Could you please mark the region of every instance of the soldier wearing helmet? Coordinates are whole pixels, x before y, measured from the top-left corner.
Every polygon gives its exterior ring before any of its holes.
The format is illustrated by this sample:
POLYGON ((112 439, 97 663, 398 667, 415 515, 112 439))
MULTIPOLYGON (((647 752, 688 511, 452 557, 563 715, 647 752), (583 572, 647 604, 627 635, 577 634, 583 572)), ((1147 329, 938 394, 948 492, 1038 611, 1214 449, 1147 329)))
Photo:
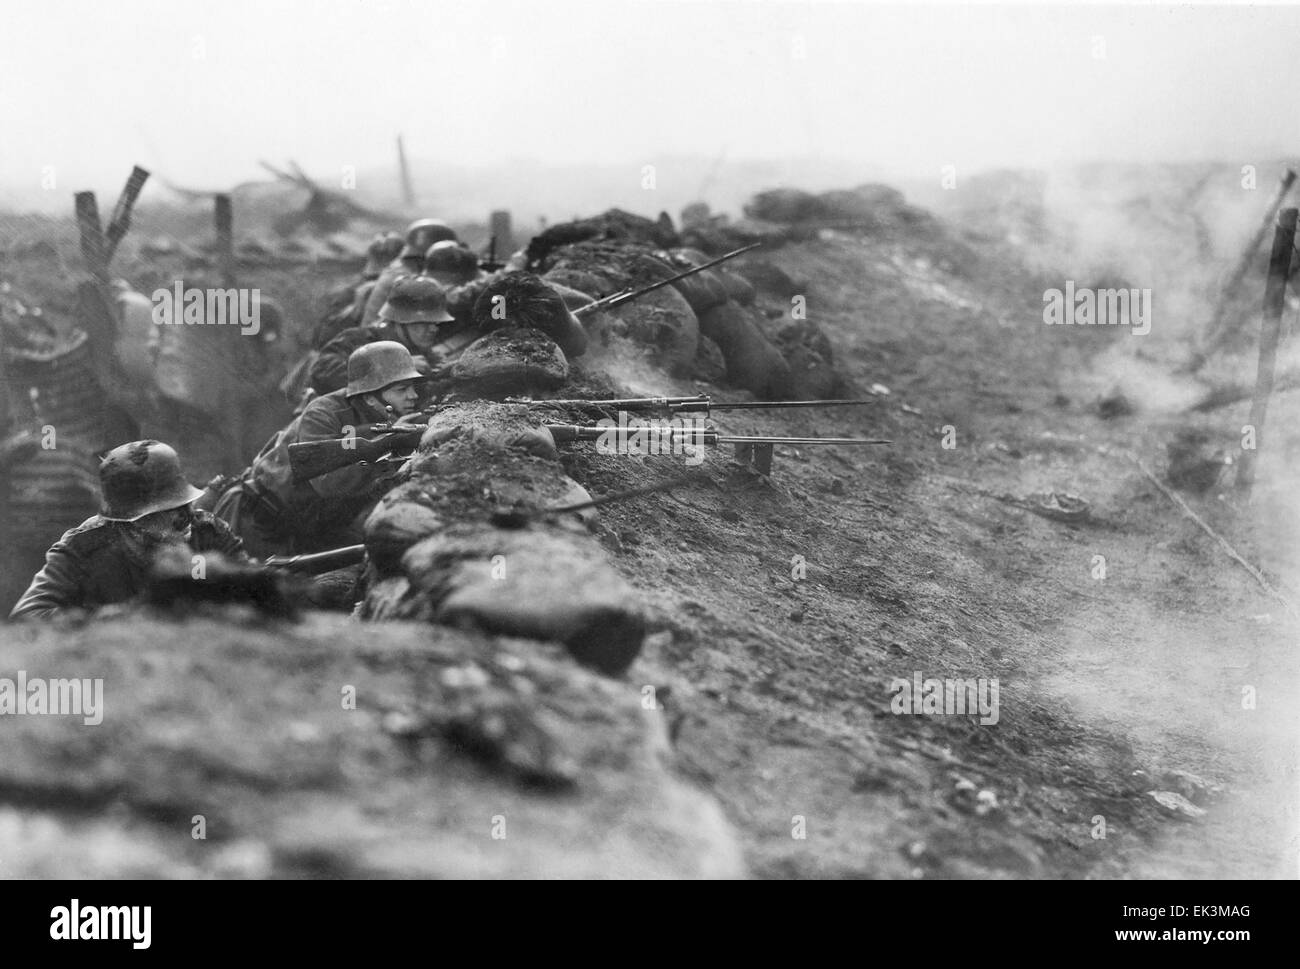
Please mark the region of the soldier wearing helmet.
POLYGON ((314 441, 368 438, 372 423, 408 423, 418 420, 416 382, 422 379, 406 346, 393 341, 376 341, 358 347, 348 357, 346 386, 312 400, 298 417, 268 442, 239 483, 223 495, 216 509, 255 554, 314 552, 361 541, 361 522, 386 489, 384 469, 354 464, 307 481, 293 481, 288 453, 289 445, 314 441))
POLYGON ((424 260, 423 273, 436 281, 445 288, 461 286, 481 278, 478 259, 474 252, 458 242, 445 240, 433 244, 426 253, 424 260))
POLYGON ((422 272, 426 253, 431 246, 440 241, 457 241, 456 233, 444 221, 433 219, 422 219, 411 223, 405 234, 405 243, 394 262, 382 272, 367 297, 363 310, 360 325, 371 325, 379 318, 381 309, 387 300, 396 281, 403 276, 415 276, 422 272))
POLYGON ((426 376, 440 360, 439 344, 454 332, 447 326, 456 320, 448 311, 443 287, 429 277, 413 276, 398 280, 381 310, 377 325, 370 327, 355 327, 341 333, 326 345, 311 368, 310 383, 317 394, 326 394, 342 388, 347 383, 348 361, 352 353, 361 346, 380 341, 392 341, 403 345, 412 356, 414 366, 426 376))
POLYGON ((203 494, 184 477, 176 451, 161 442, 147 439, 120 446, 106 454, 99 468, 103 498, 102 512, 65 533, 47 553, 45 564, 9 614, 11 619, 48 618, 71 609, 89 609, 130 600, 143 590, 155 555, 168 545, 185 545, 193 552, 215 551, 237 560, 247 560, 242 544, 225 522, 190 506, 203 494))

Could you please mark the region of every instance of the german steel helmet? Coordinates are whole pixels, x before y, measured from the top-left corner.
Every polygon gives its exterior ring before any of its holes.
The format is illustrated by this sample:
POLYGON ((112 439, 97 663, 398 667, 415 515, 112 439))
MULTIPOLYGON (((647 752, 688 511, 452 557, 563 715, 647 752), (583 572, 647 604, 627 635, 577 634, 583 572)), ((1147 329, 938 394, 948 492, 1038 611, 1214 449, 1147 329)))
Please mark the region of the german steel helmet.
POLYGON ((437 281, 427 277, 413 276, 397 279, 378 315, 380 320, 400 324, 452 322, 454 318, 447 310, 444 289, 437 281))
POLYGON ((114 521, 135 521, 149 514, 190 504, 203 494, 184 477, 176 450, 165 444, 152 439, 123 445, 110 451, 101 462, 99 472, 103 494, 102 518, 114 521))
POLYGON ((403 345, 394 341, 378 341, 363 346, 352 352, 348 360, 348 379, 346 396, 378 392, 395 383, 421 379, 423 375, 416 369, 410 353, 403 345))
POLYGON ((435 219, 423 219, 410 223, 405 234, 405 245, 400 254, 400 258, 423 258, 429 247, 437 242, 447 240, 456 241, 457 237, 455 231, 443 221, 435 219))

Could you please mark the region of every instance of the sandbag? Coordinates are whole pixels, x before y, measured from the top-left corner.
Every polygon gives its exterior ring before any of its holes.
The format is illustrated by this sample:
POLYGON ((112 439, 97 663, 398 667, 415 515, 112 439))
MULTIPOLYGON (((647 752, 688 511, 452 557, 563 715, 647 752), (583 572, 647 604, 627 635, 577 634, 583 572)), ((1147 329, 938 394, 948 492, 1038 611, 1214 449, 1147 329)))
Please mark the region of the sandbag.
POLYGON ((784 188, 765 191, 757 194, 743 207, 744 213, 751 218, 765 221, 783 223, 814 220, 823 216, 823 209, 817 197, 810 193, 802 190, 784 188))
POLYGON ((369 559, 380 574, 389 575, 399 573, 401 557, 411 546, 440 530, 444 524, 442 517, 426 505, 410 500, 403 500, 391 493, 376 505, 367 518, 364 528, 364 541, 369 559))
POLYGON ((557 268, 546 273, 542 278, 550 285, 558 289, 561 287, 584 294, 590 294, 593 298, 598 295, 614 291, 616 287, 608 276, 577 268, 557 268))
POLYGON ((790 369, 778 349, 768 341, 745 311, 733 304, 729 303, 713 309, 700 318, 700 332, 717 344, 726 362, 728 382, 749 391, 761 399, 788 399, 792 396, 790 369))
POLYGON ((430 618, 439 623, 565 644, 575 660, 612 677, 624 672, 640 652, 646 623, 632 590, 588 536, 535 528, 512 530, 476 527, 450 530, 417 543, 402 559, 402 568, 412 588, 399 612, 412 617, 430 618))
MULTIPOLYGON (((685 298, 697 315, 703 314, 709 310, 726 302, 728 298, 727 290, 719 277, 711 268, 677 281, 672 284, 685 298)), ((689 248, 679 248, 670 251, 674 259, 673 272, 677 273, 709 262, 709 257, 698 250, 689 248)))
POLYGON ((626 334, 636 342, 653 349, 655 359, 670 372, 677 373, 688 371, 692 365, 698 348, 700 325, 696 315, 685 298, 672 287, 664 287, 609 311, 626 325, 626 334))
POLYGON ((556 390, 568 380, 569 367, 563 352, 555 341, 539 330, 509 327, 496 330, 472 343, 448 369, 447 380, 454 392, 460 395, 473 397, 500 398, 507 396, 534 396, 556 390))
POLYGON ((719 266, 714 272, 722 283, 729 300, 745 306, 751 305, 755 301, 756 295, 756 290, 753 284, 743 275, 736 271, 728 269, 724 266, 719 266))

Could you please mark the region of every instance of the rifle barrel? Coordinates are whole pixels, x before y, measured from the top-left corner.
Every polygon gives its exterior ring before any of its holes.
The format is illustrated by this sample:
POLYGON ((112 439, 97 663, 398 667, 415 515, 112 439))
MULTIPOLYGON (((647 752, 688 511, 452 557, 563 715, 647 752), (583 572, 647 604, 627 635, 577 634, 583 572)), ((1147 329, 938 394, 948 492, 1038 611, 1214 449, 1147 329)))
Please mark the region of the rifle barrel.
POLYGON ((289 571, 310 572, 324 572, 362 561, 365 554, 365 547, 362 543, 316 553, 287 556, 271 556, 264 560, 263 565, 269 568, 277 568, 289 571))
MULTIPOLYGON (((823 400, 761 401, 709 403, 708 408, 712 410, 755 409, 774 409, 815 407, 866 405, 879 403, 876 399, 825 399, 823 400)), ((669 405, 670 409, 686 410, 692 405, 669 405)))
POLYGON ((620 292, 596 301, 574 311, 574 315, 579 317, 608 308, 613 308, 703 271, 761 246, 762 242, 756 242, 725 254, 707 262, 636 290, 629 287, 620 292))

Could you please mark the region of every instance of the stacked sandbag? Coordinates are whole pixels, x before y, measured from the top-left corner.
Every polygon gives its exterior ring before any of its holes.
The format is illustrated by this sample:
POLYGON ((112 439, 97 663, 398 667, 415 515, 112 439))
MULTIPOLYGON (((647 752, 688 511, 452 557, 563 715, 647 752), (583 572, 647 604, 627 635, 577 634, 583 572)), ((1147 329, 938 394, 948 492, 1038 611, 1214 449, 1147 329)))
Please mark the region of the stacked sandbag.
POLYGON ((526 250, 531 268, 536 268, 547 261, 553 251, 573 244, 591 240, 621 243, 633 243, 655 247, 666 247, 681 244, 669 218, 663 213, 656 222, 618 209, 612 209, 594 217, 551 226, 531 240, 526 250))
MULTIPOLYGON (((655 250, 645 246, 598 241, 585 241, 552 251, 545 263, 545 280, 553 285, 572 287, 594 297, 608 296, 630 287, 639 288, 668 279, 679 270, 655 255, 655 250)), ((673 286, 666 286, 603 314, 615 321, 619 332, 652 351, 652 359, 671 373, 689 373, 698 348, 699 326, 696 314, 686 296, 673 286)), ((599 326, 608 323, 589 318, 588 323, 599 326)))
POLYGON ((539 510, 579 503, 588 499, 586 491, 563 472, 551 438, 528 407, 479 401, 447 407, 431 417, 408 481, 388 494, 369 517, 365 531, 372 572, 361 615, 372 619, 415 619, 564 644, 576 660, 609 675, 620 675, 635 658, 646 630, 643 614, 629 586, 613 568, 584 522, 591 512, 538 515, 539 510))
POLYGON ((470 344, 449 368, 448 375, 459 395, 466 397, 497 398, 513 394, 520 395, 546 394, 559 388, 568 379, 569 367, 564 354, 553 340, 537 329, 506 327, 494 331, 470 344))
POLYGON ((759 399, 788 399, 792 397, 790 368, 779 350, 764 337, 751 311, 729 302, 710 310, 700 320, 701 334, 717 344, 725 362, 728 382, 751 392, 759 399))

